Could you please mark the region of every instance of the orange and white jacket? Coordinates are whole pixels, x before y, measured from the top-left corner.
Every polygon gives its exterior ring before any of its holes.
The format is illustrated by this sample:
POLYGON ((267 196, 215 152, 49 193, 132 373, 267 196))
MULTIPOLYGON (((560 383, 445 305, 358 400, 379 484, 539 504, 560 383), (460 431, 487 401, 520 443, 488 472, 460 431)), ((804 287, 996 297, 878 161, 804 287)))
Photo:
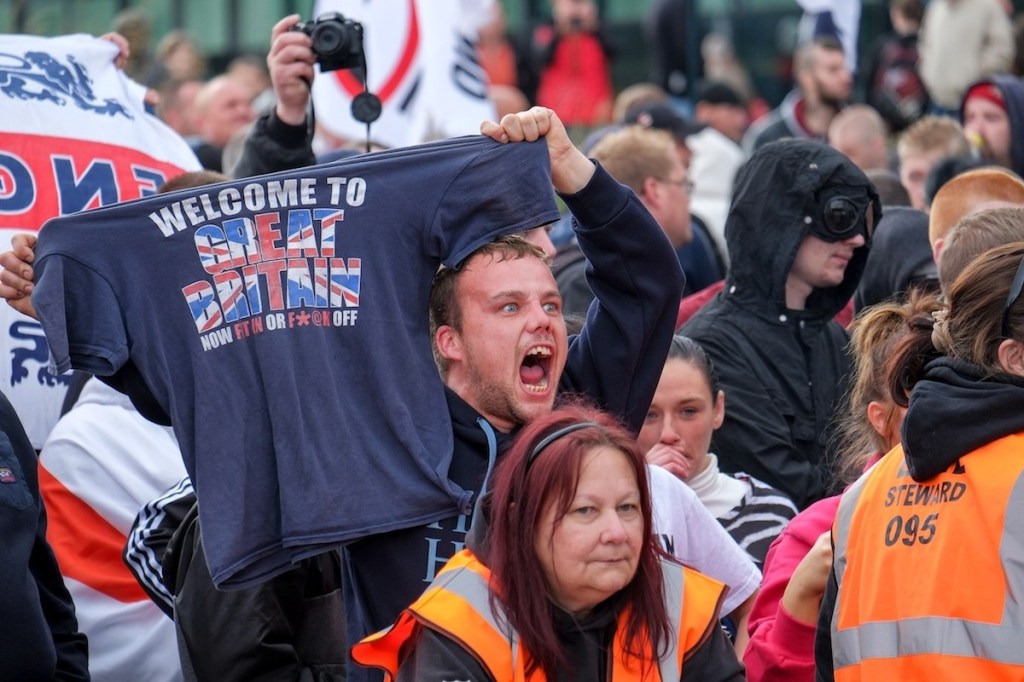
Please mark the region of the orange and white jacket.
POLYGON ((47 538, 54 550, 65 582, 74 601, 80 630, 88 636, 90 676, 97 680, 146 680, 150 682, 174 682, 182 679, 173 622, 149 599, 122 560, 126 537, 141 507, 186 475, 180 453, 171 430, 146 421, 132 406, 128 398, 93 378, 86 384, 75 407, 59 421, 44 444, 40 458, 39 482, 48 517, 47 538))

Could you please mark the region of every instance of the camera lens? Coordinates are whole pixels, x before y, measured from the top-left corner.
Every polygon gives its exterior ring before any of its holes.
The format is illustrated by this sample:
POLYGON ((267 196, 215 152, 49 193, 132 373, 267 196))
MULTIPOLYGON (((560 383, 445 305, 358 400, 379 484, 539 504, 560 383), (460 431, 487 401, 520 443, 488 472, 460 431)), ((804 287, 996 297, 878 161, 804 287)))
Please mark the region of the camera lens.
POLYGON ((324 55, 335 55, 346 51, 348 47, 348 32, 341 26, 329 23, 316 25, 311 36, 312 44, 314 50, 317 54, 324 55))
POLYGON ((313 24, 302 25, 301 30, 309 35, 313 52, 320 71, 331 71, 341 69, 351 69, 363 67, 363 50, 362 25, 357 22, 347 19, 337 12, 320 15, 313 24))

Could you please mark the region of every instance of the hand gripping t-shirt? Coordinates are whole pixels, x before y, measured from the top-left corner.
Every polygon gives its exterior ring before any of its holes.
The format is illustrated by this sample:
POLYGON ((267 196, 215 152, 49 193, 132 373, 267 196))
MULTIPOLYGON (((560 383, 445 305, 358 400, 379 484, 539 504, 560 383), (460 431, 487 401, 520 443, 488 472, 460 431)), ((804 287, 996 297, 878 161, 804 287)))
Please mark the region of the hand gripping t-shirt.
POLYGON ((500 234, 536 227, 557 219, 545 142, 503 145, 479 135, 358 157, 344 162, 197 188, 54 219, 45 225, 38 239, 34 303, 45 330, 57 372, 73 367, 114 378, 147 416, 166 414, 174 428, 199 499, 202 531, 211 573, 218 587, 245 587, 287 570, 295 561, 367 535, 422 524, 468 510, 471 493, 448 480, 453 433, 440 378, 433 363, 428 326, 428 299, 431 280, 440 262, 455 267, 474 250, 500 234))

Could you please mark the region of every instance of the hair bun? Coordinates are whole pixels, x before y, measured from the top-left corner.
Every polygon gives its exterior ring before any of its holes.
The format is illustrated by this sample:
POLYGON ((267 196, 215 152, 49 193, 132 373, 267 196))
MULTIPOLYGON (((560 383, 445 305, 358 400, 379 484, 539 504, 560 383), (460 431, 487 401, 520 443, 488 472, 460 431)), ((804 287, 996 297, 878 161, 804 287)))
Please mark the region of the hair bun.
POLYGON ((940 352, 944 354, 948 354, 952 346, 951 340, 948 328, 948 309, 944 307, 932 312, 931 314, 934 321, 931 336, 932 345, 940 352))

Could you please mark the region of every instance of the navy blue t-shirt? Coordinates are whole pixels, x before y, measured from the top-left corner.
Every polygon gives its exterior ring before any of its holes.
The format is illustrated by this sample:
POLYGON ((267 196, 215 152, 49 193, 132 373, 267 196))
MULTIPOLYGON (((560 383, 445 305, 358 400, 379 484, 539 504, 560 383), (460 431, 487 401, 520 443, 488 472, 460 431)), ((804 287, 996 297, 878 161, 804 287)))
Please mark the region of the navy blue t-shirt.
POLYGON ((472 493, 449 480, 453 430, 431 351, 427 301, 432 277, 440 263, 454 266, 497 235, 531 228, 557 220, 546 143, 503 145, 477 135, 359 157, 338 163, 203 187, 53 219, 39 233, 33 301, 45 329, 56 371, 78 368, 103 376, 114 375, 147 415, 164 412, 173 425, 200 502, 201 528, 213 579, 219 587, 245 587, 287 570, 295 561, 363 536, 426 523, 468 510, 472 493))

